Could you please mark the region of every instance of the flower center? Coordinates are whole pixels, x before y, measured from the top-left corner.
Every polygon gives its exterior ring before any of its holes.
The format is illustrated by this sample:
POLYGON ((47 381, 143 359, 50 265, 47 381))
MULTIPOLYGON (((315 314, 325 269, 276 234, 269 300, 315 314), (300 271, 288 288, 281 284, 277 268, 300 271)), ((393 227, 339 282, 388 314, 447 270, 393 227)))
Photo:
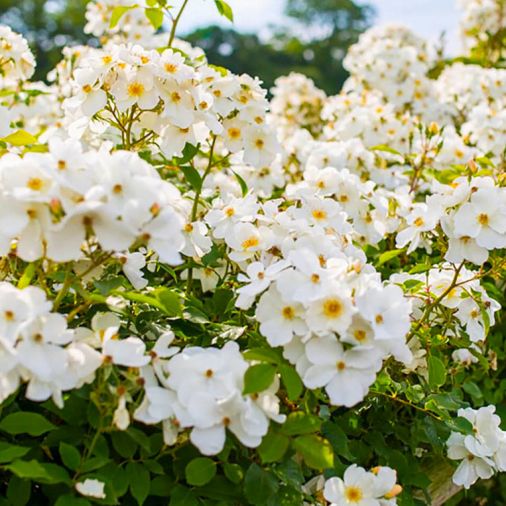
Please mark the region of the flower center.
POLYGON ((357 487, 353 486, 349 486, 351 487, 346 487, 345 492, 345 496, 348 501, 352 503, 357 503, 361 501, 363 497, 363 494, 361 489, 357 487))
POLYGON ((325 211, 321 210, 313 210, 312 212, 312 216, 317 220, 322 220, 326 218, 327 217, 327 213, 325 211))
POLYGON ((132 97, 141 97, 144 93, 145 89, 143 84, 138 82, 134 82, 128 85, 128 94, 132 97))
POLYGON ((381 314, 377 314, 375 318, 375 320, 376 324, 380 325, 381 324, 384 322, 384 319, 382 315, 381 314))
POLYGON ((359 329, 354 332, 354 336, 357 341, 361 342, 365 340, 366 338, 366 332, 363 330, 359 329))
POLYGON ((14 320, 14 312, 10 310, 6 310, 4 313, 4 316, 7 321, 11 321, 14 320))
POLYGON ((336 363, 336 367, 338 371, 343 371, 346 367, 346 366, 345 362, 341 361, 339 361, 336 363))
POLYGON ((242 242, 242 245, 241 245, 244 250, 258 246, 259 242, 259 239, 253 235, 242 242))
POLYGON ((329 318, 336 318, 341 315, 343 311, 343 307, 341 303, 338 299, 328 299, 324 302, 323 309, 324 315, 329 318))
POLYGON ((240 138, 241 134, 241 133, 240 129, 232 127, 228 129, 228 134, 231 139, 236 139, 240 138))
POLYGON ((292 320, 293 319, 295 315, 295 311, 294 310, 291 306, 287 306, 282 309, 282 311, 283 317, 288 320, 292 320))
POLYGON ((30 178, 27 182, 26 186, 30 189, 34 191, 39 191, 43 188, 43 183, 42 179, 35 177, 34 178, 30 178))
POLYGON ((487 214, 483 213, 478 216, 478 222, 483 226, 487 226, 489 223, 489 217, 487 214))
POLYGON ((422 227, 424 225, 424 221, 422 217, 419 217, 414 220, 414 225, 417 227, 422 227))

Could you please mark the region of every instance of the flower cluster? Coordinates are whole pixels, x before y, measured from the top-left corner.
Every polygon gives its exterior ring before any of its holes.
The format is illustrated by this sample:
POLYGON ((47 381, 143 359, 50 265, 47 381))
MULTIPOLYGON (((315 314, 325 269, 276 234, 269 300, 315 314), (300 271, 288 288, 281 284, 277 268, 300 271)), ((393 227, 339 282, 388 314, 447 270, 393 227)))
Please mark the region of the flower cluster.
POLYGON ((346 506, 351 504, 359 506, 395 506, 397 503, 396 496, 400 494, 402 490, 400 486, 396 484, 397 478, 395 470, 385 466, 375 467, 370 472, 354 464, 347 468, 342 479, 337 477, 330 478, 325 482, 323 496, 330 504, 330 506, 346 506))
POLYGON ((121 134, 121 143, 128 148, 156 141, 164 157, 181 156, 186 144, 198 145, 210 137, 219 135, 227 149, 234 154, 243 150, 245 163, 256 166, 266 165, 272 161, 278 149, 276 140, 266 122, 265 113, 267 108, 266 93, 260 86, 260 82, 246 75, 238 76, 220 72, 205 64, 195 68, 187 63, 181 53, 168 49, 160 53, 155 50, 146 50, 137 45, 112 45, 107 49, 96 51, 81 60, 74 72, 74 93, 64 104, 70 124, 70 129, 74 136, 81 135, 88 126, 95 132, 111 127, 117 134, 121 134))
POLYGON ((12 31, 10 27, 4 25, 0 25, 0 86, 9 86, 19 82, 28 80, 33 74, 35 69, 35 60, 26 40, 20 35, 12 31))
POLYGON ((179 192, 171 183, 162 180, 156 170, 133 153, 117 151, 110 154, 107 150, 83 152, 81 145, 75 141, 60 141, 56 139, 50 143, 49 153, 30 153, 22 157, 12 154, 0 158, 0 219, 3 224, 0 234, 0 252, 5 255, 14 247, 17 255, 24 260, 31 261, 44 257, 61 262, 80 259, 83 255, 82 249, 86 239, 90 248, 95 241, 104 251, 122 252, 138 241, 145 243, 170 265, 181 262, 180 252, 185 244, 183 233, 185 207, 179 192))
POLYGON ((458 264, 466 260, 480 266, 488 259, 490 250, 506 248, 506 188, 498 186, 491 177, 475 177, 470 180, 465 177, 459 177, 453 181, 451 185, 443 185, 435 182, 433 193, 426 199, 426 203, 414 203, 411 211, 405 218, 407 226, 397 235, 397 247, 403 247, 409 244, 408 253, 422 245, 429 246, 431 241, 426 242, 426 234, 434 231, 439 223, 448 237, 448 249, 445 255, 447 261, 458 264))
POLYGON ((485 38, 487 33, 494 35, 500 32, 506 25, 506 17, 502 0, 459 0, 459 6, 463 12, 460 21, 460 26, 462 34, 466 37, 479 40, 485 38))
POLYGON ((133 0, 100 0, 98 1, 92 1, 87 3, 85 16, 87 22, 84 28, 84 32, 101 38, 104 42, 111 39, 120 42, 132 42, 144 44, 150 40, 154 34, 155 30, 144 13, 145 6, 141 1, 140 3, 133 0), (117 15, 121 14, 115 25, 111 27, 115 11, 117 15))
POLYGON ((467 435, 453 431, 447 441, 449 459, 461 461, 453 477, 453 483, 463 486, 467 489, 479 479, 488 479, 497 471, 506 472, 506 432, 500 429, 501 420, 495 413, 495 406, 487 406, 476 410, 468 408, 458 410, 458 416, 467 420, 472 427, 472 433, 467 435))
POLYGON ((62 392, 78 388, 94 380, 95 372, 102 364, 102 355, 80 339, 76 331, 68 328, 64 315, 51 312, 51 302, 47 300, 44 291, 37 287, 28 287, 21 290, 6 282, 0 282, 0 354, 1 358, 0 379, 0 398, 2 402, 19 388, 21 383, 27 383, 25 396, 30 400, 39 402, 52 398, 57 406, 63 407, 62 392))
POLYGON ((267 432, 270 419, 282 424, 286 416, 279 414, 279 401, 275 394, 280 386, 277 380, 266 390, 248 396, 243 395, 244 385, 244 375, 249 365, 242 356, 237 343, 229 342, 221 349, 210 347, 187 347, 169 360, 163 360, 167 355, 159 355, 155 347, 153 370, 144 372, 145 384, 145 395, 142 403, 135 412, 135 419, 148 424, 163 422, 165 444, 174 444, 180 431, 191 427, 190 441, 205 455, 215 455, 223 449, 227 430, 233 433, 244 446, 251 448, 257 447, 267 432))
POLYGON ((270 104, 270 109, 271 113, 278 125, 278 127, 288 135, 296 128, 304 128, 310 131, 314 135, 318 135, 322 129, 321 118, 321 111, 326 98, 325 92, 317 88, 312 80, 301 74, 293 72, 286 76, 281 77, 276 80, 275 85, 271 91, 273 98, 270 104))

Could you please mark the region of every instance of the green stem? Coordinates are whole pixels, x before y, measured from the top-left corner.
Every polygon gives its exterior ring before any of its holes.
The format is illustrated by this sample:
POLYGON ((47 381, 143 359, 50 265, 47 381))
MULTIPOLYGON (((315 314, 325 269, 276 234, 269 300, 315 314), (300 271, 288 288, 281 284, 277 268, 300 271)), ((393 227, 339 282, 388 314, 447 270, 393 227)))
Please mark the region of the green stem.
POLYGON ((169 37, 168 45, 166 45, 170 48, 172 44, 175 37, 176 31, 177 26, 179 22, 183 12, 188 2, 188 0, 184 0, 184 1, 178 13, 174 19, 173 18, 172 26, 169 37))

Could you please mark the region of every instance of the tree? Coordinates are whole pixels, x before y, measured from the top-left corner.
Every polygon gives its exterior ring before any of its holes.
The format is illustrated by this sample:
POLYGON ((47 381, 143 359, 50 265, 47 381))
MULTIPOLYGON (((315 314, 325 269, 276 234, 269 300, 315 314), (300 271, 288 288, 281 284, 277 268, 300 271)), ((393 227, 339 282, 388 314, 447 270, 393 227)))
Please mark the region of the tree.
POLYGON ((356 41, 360 33, 369 26, 374 12, 370 7, 358 5, 351 0, 288 0, 285 13, 293 20, 291 24, 276 27, 273 37, 267 42, 261 42, 255 34, 242 34, 215 26, 197 30, 186 37, 190 42, 203 48, 206 52, 210 62, 228 68, 238 73, 245 72, 259 76, 268 88, 272 86, 276 78, 292 71, 303 73, 314 80, 319 87, 330 93, 336 93, 348 75, 341 63, 348 47, 356 41))
POLYGON ((66 46, 93 42, 89 35, 83 33, 87 0, 53 0, 49 1, 43 0, 0 0, 0 24, 6 24, 16 31, 23 34, 29 42, 37 60, 37 66, 34 79, 45 79, 47 73, 61 58, 61 49, 66 46))

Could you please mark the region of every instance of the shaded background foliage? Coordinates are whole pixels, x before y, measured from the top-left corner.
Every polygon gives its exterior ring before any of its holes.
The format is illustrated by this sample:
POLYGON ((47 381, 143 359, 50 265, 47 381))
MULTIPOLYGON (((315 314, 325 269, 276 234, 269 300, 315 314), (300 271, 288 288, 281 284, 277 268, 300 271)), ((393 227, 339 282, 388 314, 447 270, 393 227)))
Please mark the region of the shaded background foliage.
MULTIPOLYGON (((287 0, 285 12, 289 21, 285 26, 274 26, 269 40, 262 40, 254 33, 241 33, 233 29, 211 26, 200 28, 183 37, 206 51, 210 63, 225 67, 236 73, 246 73, 260 77, 268 88, 272 87, 276 78, 292 71, 301 72, 312 78, 319 87, 330 93, 336 93, 348 75, 341 64, 346 50, 373 21, 374 11, 371 7, 358 4, 351 0, 287 0)), ((48 72, 61 58, 61 49, 65 46, 85 43, 95 45, 98 41, 84 33, 86 0, 0 0, 0 23, 7 24, 27 37, 36 56, 37 64, 35 79, 45 79, 48 72)))

